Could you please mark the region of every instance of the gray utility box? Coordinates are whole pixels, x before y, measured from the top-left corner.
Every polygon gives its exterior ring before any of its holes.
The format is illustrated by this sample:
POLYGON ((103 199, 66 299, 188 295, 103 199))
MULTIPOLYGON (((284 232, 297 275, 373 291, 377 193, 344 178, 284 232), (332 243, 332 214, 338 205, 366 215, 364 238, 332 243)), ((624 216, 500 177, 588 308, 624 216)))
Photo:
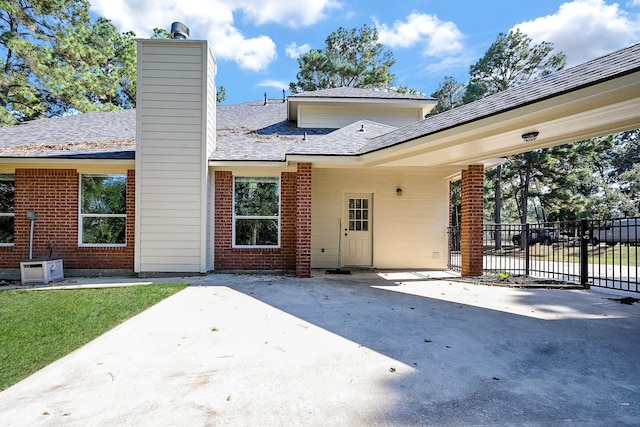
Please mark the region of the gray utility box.
POLYGON ((63 259, 47 258, 20 261, 21 278, 22 284, 34 282, 47 284, 47 283, 64 279, 63 266, 63 259))

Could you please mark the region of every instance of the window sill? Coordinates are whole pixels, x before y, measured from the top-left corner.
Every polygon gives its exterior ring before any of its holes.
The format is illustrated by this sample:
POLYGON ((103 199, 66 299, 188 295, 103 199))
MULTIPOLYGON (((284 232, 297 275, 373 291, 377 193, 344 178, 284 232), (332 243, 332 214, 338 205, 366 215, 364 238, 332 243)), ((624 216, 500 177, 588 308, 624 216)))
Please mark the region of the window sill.
POLYGON ((234 246, 236 245, 232 246, 232 249, 248 250, 259 249, 270 249, 274 250, 281 249, 281 246, 234 246))
POLYGON ((95 248, 107 248, 112 249, 125 248, 128 246, 125 244, 111 245, 91 244, 84 244, 77 246, 80 248, 86 248, 90 249, 95 248))

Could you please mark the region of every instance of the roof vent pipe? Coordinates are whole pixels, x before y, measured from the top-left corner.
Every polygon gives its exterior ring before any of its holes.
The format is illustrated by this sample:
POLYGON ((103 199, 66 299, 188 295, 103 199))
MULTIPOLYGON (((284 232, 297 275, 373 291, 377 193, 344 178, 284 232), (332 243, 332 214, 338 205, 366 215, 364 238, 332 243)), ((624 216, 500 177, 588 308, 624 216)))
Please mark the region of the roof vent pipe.
POLYGON ((189 37, 189 29, 186 25, 179 22, 175 22, 171 24, 171 38, 174 39, 188 39, 189 37))

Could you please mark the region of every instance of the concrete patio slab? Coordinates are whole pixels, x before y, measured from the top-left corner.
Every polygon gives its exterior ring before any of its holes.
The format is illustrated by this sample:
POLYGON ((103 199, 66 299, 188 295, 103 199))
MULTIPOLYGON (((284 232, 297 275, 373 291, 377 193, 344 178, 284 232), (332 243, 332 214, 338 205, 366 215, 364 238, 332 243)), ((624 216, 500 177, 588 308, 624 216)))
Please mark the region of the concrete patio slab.
POLYGON ((637 425, 640 421, 640 375, 635 362, 640 351, 640 305, 623 305, 611 299, 614 295, 593 291, 502 288, 456 282, 434 272, 361 272, 348 276, 328 276, 317 270, 311 279, 264 275, 213 275, 189 279, 190 286, 0 394, 0 426, 105 426, 161 426, 204 425, 227 426, 338 425, 345 426, 410 425, 637 425))

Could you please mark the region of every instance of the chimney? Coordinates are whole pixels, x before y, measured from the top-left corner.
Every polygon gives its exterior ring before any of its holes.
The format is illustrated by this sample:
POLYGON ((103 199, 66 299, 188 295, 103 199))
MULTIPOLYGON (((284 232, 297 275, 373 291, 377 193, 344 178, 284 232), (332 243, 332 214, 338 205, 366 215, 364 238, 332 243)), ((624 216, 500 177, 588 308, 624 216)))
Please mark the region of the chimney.
POLYGON ((213 182, 208 162, 215 149, 216 119, 215 59, 206 40, 176 39, 176 33, 188 34, 188 29, 172 24, 172 39, 137 39, 138 59, 136 118, 136 153, 135 166, 136 174, 134 268, 137 273, 171 271, 204 273, 213 269, 213 240, 212 223, 209 216, 210 204, 208 183, 213 182), (157 230, 154 220, 164 225, 182 223, 180 211, 189 212, 189 226, 197 230, 187 236, 183 233, 163 233, 150 247, 139 243, 152 239, 157 230), (186 187, 194 189, 185 199, 180 199, 180 210, 167 209, 165 203, 156 203, 157 200, 167 200, 166 194, 183 194, 186 187), (176 248, 189 247, 187 256, 176 255, 176 248), (188 118, 176 117, 176 111, 189 111, 188 118), (184 155, 186 149, 199 155, 184 155), (170 259, 165 263, 164 253, 169 253, 170 259), (177 173, 184 170, 195 172, 188 174, 177 173), (180 65, 189 63, 190 67, 186 69, 180 65), (183 93, 194 93, 186 98, 183 93), (168 157, 172 163, 165 163, 168 157))
POLYGON ((189 37, 189 29, 186 25, 179 22, 174 22, 171 26, 171 38, 174 39, 188 39, 189 37))

